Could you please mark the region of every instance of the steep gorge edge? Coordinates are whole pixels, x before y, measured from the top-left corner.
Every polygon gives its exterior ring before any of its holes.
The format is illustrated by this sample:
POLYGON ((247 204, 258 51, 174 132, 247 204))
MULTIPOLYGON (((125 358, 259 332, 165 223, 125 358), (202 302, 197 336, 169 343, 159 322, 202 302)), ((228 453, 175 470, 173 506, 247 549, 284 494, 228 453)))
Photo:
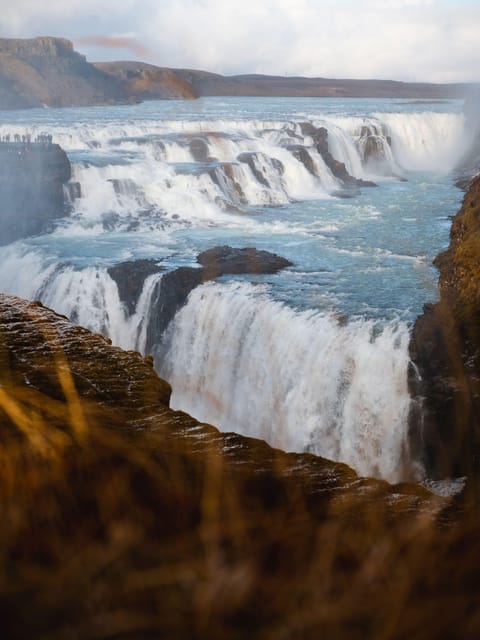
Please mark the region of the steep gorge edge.
MULTIPOLYGON (((97 336, 38 304, 0 295, 0 439, 1 443, 0 512, 2 523, 0 610, 5 637, 114 638, 138 640, 156 637, 240 638, 318 637, 319 630, 333 638, 415 637, 438 638, 449 628, 453 637, 478 638, 480 620, 464 615, 478 603, 478 517, 460 497, 452 505, 417 486, 360 478, 347 466, 305 454, 286 454, 254 439, 223 432, 168 407, 170 387, 155 374, 150 358, 112 347, 104 337, 97 336)), ((431 474, 443 477, 445 456, 462 462, 451 471, 470 473, 475 464, 472 434, 457 446, 447 438, 462 406, 466 434, 477 409, 470 360, 478 367, 478 293, 480 177, 473 182, 452 228, 452 246, 439 258, 441 299, 418 320, 413 333, 411 351, 420 372, 429 417, 422 435, 431 474)))
POLYGON ((460 210, 453 218, 448 248, 437 256, 434 262, 439 271, 439 299, 437 303, 424 305, 424 313, 415 321, 410 342, 410 356, 414 366, 410 370, 409 382, 411 395, 416 399, 411 417, 411 441, 414 455, 422 461, 428 475, 435 478, 467 476, 470 493, 475 501, 480 500, 480 172, 480 92, 471 93, 464 106, 465 128, 470 138, 470 146, 457 168, 457 185, 466 191, 460 210))
POLYGON ((413 329, 410 347, 411 358, 418 369, 412 372, 410 383, 413 395, 423 399, 423 416, 415 415, 412 427, 414 448, 422 456, 428 473, 435 477, 443 477, 467 475, 478 487, 480 476, 480 176, 476 176, 470 184, 462 205, 452 224, 448 249, 437 256, 435 263, 439 270, 439 302, 425 306, 423 315, 418 318, 413 329))
MULTIPOLYGON (((136 639, 156 637, 275 638, 287 627, 291 637, 315 637, 320 628, 335 638, 380 637, 391 622, 384 611, 396 607, 399 582, 391 577, 407 564, 410 573, 404 606, 410 614, 397 621, 399 633, 408 635, 412 628, 438 625, 438 614, 419 603, 416 594, 421 591, 423 602, 435 602, 453 575, 435 571, 441 556, 440 566, 451 564, 458 583, 476 569, 474 546, 466 564, 454 565, 456 543, 470 534, 472 524, 458 530, 451 504, 415 485, 390 485, 383 481, 361 478, 345 465, 306 454, 285 454, 261 441, 219 431, 167 406, 171 388, 154 373, 151 358, 112 347, 107 339, 84 330, 39 304, 0 294, 0 431, 2 472, 0 476, 0 515, 2 523, 0 602, 3 638, 108 638, 136 639), (383 552, 372 556, 373 539, 383 552), (433 577, 425 590, 424 573, 433 577)), ((449 607, 448 622, 461 626, 463 608, 449 607)), ((474 589, 462 594, 462 607, 478 597, 474 589)))

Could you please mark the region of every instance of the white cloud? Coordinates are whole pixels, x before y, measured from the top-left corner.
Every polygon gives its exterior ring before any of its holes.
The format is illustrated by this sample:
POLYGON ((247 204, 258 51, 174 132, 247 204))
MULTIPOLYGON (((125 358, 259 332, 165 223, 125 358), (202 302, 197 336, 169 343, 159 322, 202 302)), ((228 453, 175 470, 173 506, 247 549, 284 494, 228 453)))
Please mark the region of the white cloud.
MULTIPOLYGON (((32 36, 42 33, 70 37, 135 33, 151 54, 148 61, 167 66, 200 68, 223 73, 265 73, 335 77, 368 77, 434 81, 480 81, 478 62, 480 58, 480 7, 478 2, 443 0, 239 0, 94 0, 53 0, 39 12, 37 0, 18 0, 2 10, 3 36, 32 36)), ((117 51, 83 48, 90 59, 115 58, 117 51)))

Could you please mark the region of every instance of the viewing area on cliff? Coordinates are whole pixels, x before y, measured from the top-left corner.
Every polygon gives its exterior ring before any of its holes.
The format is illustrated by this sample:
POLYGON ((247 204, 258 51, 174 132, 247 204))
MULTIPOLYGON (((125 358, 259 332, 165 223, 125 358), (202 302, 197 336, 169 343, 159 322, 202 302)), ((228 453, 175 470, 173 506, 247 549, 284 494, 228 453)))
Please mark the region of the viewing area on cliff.
POLYGON ((52 135, 50 134, 44 133, 36 135, 33 140, 31 134, 27 133, 28 134, 6 134, 0 137, 0 151, 3 153, 14 153, 18 154, 23 152, 36 151, 49 151, 53 148, 52 135))

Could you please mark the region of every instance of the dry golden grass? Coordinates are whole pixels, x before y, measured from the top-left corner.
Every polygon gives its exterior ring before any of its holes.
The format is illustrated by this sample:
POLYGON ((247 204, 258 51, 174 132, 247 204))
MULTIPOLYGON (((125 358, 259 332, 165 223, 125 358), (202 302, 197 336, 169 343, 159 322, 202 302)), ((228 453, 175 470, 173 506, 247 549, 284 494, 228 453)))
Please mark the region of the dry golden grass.
MULTIPOLYGON (((75 359, 63 346, 62 331, 46 330, 46 311, 30 307, 23 326, 32 334, 40 331, 50 345, 34 366, 50 365, 50 375, 44 389, 26 384, 19 361, 13 367, 15 343, 9 332, 20 323, 17 317, 3 333, 3 368, 0 380, 0 622, 2 638, 60 640, 106 638, 124 639, 182 638, 287 640, 300 638, 365 639, 476 639, 480 636, 479 525, 473 507, 437 513, 443 503, 414 487, 391 488, 383 482, 359 480, 345 467, 306 456, 286 455, 254 440, 222 434, 162 405, 141 408, 132 397, 120 405, 83 397, 77 391, 78 363, 93 349, 84 334, 75 359)), ((101 366, 110 367, 112 382, 118 374, 118 352, 112 348, 111 360, 101 366)))

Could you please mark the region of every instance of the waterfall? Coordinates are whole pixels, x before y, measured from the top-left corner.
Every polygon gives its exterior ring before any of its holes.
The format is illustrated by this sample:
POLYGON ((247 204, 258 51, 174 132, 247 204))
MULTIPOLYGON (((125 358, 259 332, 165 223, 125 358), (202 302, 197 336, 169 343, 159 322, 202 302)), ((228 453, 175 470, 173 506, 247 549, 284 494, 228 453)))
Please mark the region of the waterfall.
POLYGON ((3 274, 1 291, 28 299, 38 299, 44 304, 78 324, 110 338, 114 345, 127 349, 134 349, 144 353, 146 340, 146 335, 151 309, 152 298, 156 285, 162 276, 159 272, 146 277, 133 313, 129 315, 125 306, 120 299, 117 285, 104 268, 92 267, 78 269, 68 265, 46 263, 39 253, 22 250, 15 244, 2 250, 5 267, 3 274))
POLYGON ((410 400, 407 387, 408 348, 409 334, 405 323, 392 324, 377 332, 373 324, 363 319, 342 323, 332 315, 296 311, 273 301, 256 286, 237 284, 206 284, 191 293, 187 305, 179 311, 170 329, 168 348, 160 372, 173 386, 172 406, 187 411, 199 419, 216 425, 223 429, 264 439, 274 446, 291 451, 307 451, 349 464, 363 475, 373 475, 393 481, 399 481, 405 473, 407 428, 410 400))
MULTIPOLYGON (((199 252, 216 244, 257 247, 283 254, 296 264, 292 270, 269 278, 252 274, 252 282, 269 282, 271 295, 259 285, 233 283, 207 284, 193 291, 155 349, 164 354, 157 362, 161 374, 173 384, 173 405, 215 425, 265 439, 272 444, 292 451, 307 451, 350 464, 360 473, 400 481, 408 472, 407 420, 410 404, 407 381, 409 331, 405 322, 385 321, 399 312, 409 319, 431 293, 435 281, 426 268, 429 249, 442 247, 454 199, 442 174, 454 167, 464 148, 464 117, 452 108, 450 113, 423 111, 404 106, 392 113, 366 111, 361 103, 335 114, 326 102, 310 100, 301 109, 289 101, 263 115, 263 102, 248 102, 256 111, 200 111, 192 104, 187 115, 175 115, 166 102, 117 110, 86 110, 84 119, 65 109, 48 123, 56 141, 66 149, 73 169, 68 215, 58 221, 51 233, 0 248, 1 291, 40 301, 124 348, 144 351, 158 274, 146 277, 134 310, 129 312, 107 267, 140 258, 159 258, 166 270, 193 264, 199 252), (347 322, 326 310, 333 307, 353 316, 347 322), (358 178, 381 184, 379 189, 369 189, 358 178), (359 314, 381 320, 356 319, 359 314)), ((0 125, 0 133, 24 133, 25 127, 17 122, 0 125)), ((44 112, 28 128, 33 137, 45 129, 44 112)))
POLYGON ((395 179, 409 171, 446 171, 454 167, 465 148, 463 133, 464 119, 458 113, 378 113, 367 116, 311 116, 308 121, 214 120, 152 120, 126 123, 108 122, 103 126, 90 122, 68 128, 57 125, 55 139, 67 149, 73 165, 73 180, 79 183, 79 196, 72 201, 73 213, 70 224, 101 232, 102 230, 161 229, 165 223, 205 225, 218 224, 259 207, 285 205, 292 201, 328 198, 342 191, 343 183, 333 174, 319 151, 315 137, 305 126, 328 131, 328 148, 334 159, 345 166, 350 175, 369 180, 395 179))

